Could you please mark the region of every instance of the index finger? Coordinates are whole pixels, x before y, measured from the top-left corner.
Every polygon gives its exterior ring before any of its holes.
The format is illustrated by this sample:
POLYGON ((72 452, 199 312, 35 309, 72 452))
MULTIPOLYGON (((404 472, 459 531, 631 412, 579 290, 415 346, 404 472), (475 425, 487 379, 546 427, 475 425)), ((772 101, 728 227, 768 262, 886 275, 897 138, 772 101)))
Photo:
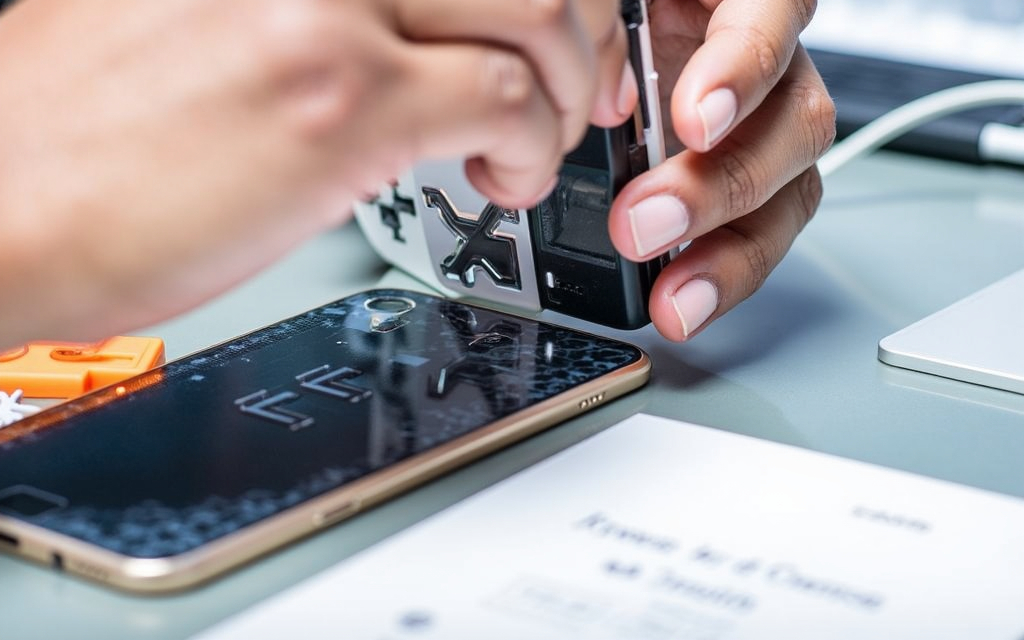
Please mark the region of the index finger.
POLYGON ((676 133, 687 148, 702 151, 710 150, 740 122, 757 108, 783 75, 790 64, 800 34, 810 21, 816 6, 815 0, 721 0, 714 8, 703 43, 686 64, 672 94, 672 117, 676 133))
POLYGON ((534 67, 554 105, 564 120, 563 146, 566 151, 576 146, 595 107, 615 101, 608 97, 620 88, 597 71, 605 66, 599 57, 615 57, 620 72, 626 58, 624 39, 614 39, 615 32, 620 28, 619 0, 536 0, 512 2, 493 0, 394 0, 394 8, 401 32, 412 40, 462 40, 501 44, 522 53, 534 67), (612 40, 617 46, 609 50, 603 44, 612 40))

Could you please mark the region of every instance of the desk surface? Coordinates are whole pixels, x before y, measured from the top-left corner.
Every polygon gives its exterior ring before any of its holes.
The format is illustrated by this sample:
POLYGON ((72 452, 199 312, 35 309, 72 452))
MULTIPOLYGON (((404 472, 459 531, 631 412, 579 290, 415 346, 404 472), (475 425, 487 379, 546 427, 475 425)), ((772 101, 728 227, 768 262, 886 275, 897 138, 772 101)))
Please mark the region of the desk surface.
MULTIPOLYGON (((542 434, 324 532, 293 545, 199 589, 171 597, 137 597, 111 591, 7 556, 0 556, 0 636, 7 638, 183 638, 291 585, 477 491, 640 410, 1009 494, 1024 497, 1024 397, 889 367, 876 361, 878 339, 1024 266, 1024 176, 1016 170, 970 167, 885 154, 856 163, 829 179, 821 211, 762 290, 687 346, 664 343, 651 328, 620 336, 646 347, 656 367, 651 385, 637 393, 542 434)), ((403 280, 374 257, 353 226, 316 239, 239 290, 187 315, 148 331, 166 339, 169 357, 176 357, 388 279, 403 280)))

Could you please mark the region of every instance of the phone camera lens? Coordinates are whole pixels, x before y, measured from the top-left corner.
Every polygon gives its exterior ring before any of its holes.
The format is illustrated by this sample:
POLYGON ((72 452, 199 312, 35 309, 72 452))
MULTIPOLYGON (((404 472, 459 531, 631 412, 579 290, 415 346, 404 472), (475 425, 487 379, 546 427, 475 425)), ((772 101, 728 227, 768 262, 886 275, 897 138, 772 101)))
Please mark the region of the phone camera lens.
POLYGON ((409 312, 416 306, 414 302, 408 298, 383 296, 384 297, 376 297, 366 301, 365 308, 370 311, 396 315, 401 315, 409 312))
POLYGON ((369 319, 370 325, 370 330, 377 333, 388 333, 404 326, 408 323, 402 317, 416 307, 415 302, 407 298, 395 296, 382 296, 368 299, 363 305, 371 314, 369 319))

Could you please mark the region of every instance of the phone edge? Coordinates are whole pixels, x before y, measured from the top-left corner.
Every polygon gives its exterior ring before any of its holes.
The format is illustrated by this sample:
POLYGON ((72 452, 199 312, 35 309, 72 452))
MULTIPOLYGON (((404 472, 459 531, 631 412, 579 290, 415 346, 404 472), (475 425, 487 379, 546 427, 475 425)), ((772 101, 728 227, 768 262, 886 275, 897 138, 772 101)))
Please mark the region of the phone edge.
POLYGON ((639 353, 637 360, 435 448, 402 461, 386 469, 338 488, 194 550, 177 556, 153 559, 129 557, 53 531, 0 514, 4 535, 15 539, 16 544, 3 547, 8 554, 59 568, 70 574, 135 594, 165 594, 196 587, 216 577, 239 568, 275 550, 296 542, 472 462, 641 388, 649 380, 651 368, 649 356, 639 347, 632 345, 639 353))

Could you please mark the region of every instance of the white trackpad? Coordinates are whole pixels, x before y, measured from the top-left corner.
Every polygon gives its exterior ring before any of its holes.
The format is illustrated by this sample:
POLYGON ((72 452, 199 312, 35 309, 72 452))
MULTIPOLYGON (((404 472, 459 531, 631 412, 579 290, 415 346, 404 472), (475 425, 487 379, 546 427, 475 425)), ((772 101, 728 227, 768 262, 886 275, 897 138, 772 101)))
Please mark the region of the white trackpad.
POLYGON ((888 364, 982 385, 1024 394, 1024 270, 1021 270, 881 340, 879 344, 879 359, 888 364))

